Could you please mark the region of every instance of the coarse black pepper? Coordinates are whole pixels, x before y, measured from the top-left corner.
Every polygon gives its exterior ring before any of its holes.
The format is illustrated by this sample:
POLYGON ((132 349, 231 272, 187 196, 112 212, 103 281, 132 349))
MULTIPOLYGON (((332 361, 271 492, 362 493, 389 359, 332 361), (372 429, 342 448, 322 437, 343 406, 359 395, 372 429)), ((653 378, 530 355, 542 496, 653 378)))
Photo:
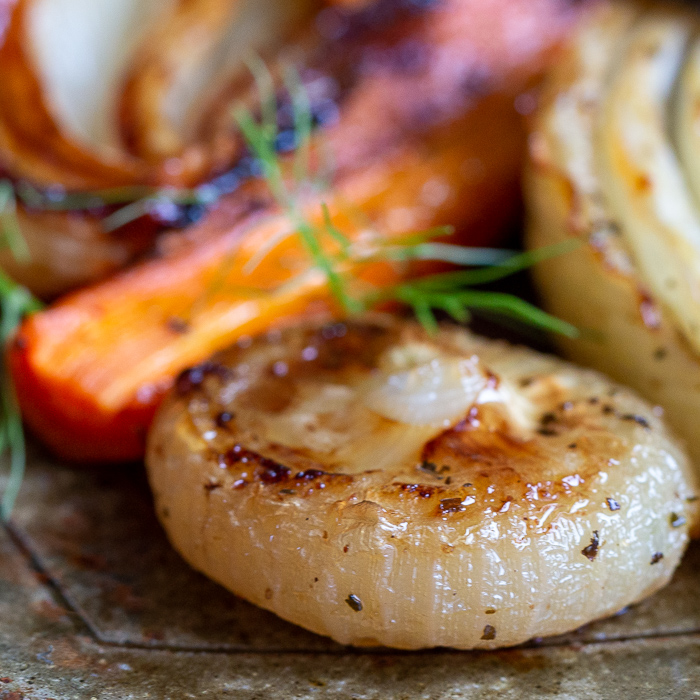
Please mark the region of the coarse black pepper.
POLYGON ((494 626, 486 624, 484 628, 483 633, 481 637, 482 640, 494 640, 496 637, 496 630, 494 626))
POLYGON ((620 505, 614 498, 609 497, 605 500, 608 506, 611 511, 615 511, 620 510, 621 506, 620 505))
POLYGON ((670 517, 670 521, 671 527, 676 528, 683 526, 686 522, 686 518, 683 516, 675 513, 671 513, 670 517))
POLYGON ((580 552, 591 561, 595 560, 597 556, 600 544, 599 536, 599 532, 597 530, 593 530, 593 535, 589 544, 580 552))
POLYGON ((358 596, 351 593, 345 601, 355 612, 359 612, 363 610, 363 606, 362 602, 358 596))

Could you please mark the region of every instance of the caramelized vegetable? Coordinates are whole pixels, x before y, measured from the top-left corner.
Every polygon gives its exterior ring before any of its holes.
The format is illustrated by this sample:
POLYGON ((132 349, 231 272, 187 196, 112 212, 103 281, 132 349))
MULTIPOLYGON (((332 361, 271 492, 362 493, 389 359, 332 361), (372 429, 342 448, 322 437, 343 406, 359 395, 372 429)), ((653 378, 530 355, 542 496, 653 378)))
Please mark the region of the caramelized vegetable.
MULTIPOLYGON (((328 9, 302 31, 298 26, 320 8, 321 0, 264 0, 171 0, 105 0, 98 5, 88 0, 18 0, 7 25, 0 51, 0 176, 15 184, 24 180, 58 198, 65 191, 88 198, 92 191, 115 187, 193 187, 236 169, 245 148, 231 116, 232 106, 244 101, 255 111, 260 98, 242 58, 262 51, 280 85, 291 61, 300 68, 316 124, 333 127, 327 136, 339 173, 353 172, 408 139, 473 108, 484 95, 495 90, 518 92, 542 67, 570 19, 571 11, 557 0, 452 0, 418 5, 397 0, 380 0, 352 10, 328 9)), ((101 231, 100 219, 111 211, 98 208, 46 214, 33 205, 21 208, 37 259, 18 263, 0 255, 0 264, 39 294, 52 295, 96 279, 129 263, 147 248, 165 221, 157 217, 134 230, 101 231)), ((189 220, 186 212, 168 218, 178 224, 189 220)))
POLYGON ((613 2, 598 5, 572 39, 571 44, 552 73, 535 123, 526 191, 529 210, 528 245, 535 249, 576 236, 587 244, 571 256, 547 262, 534 272, 545 303, 551 313, 593 332, 575 342, 559 341, 569 359, 600 369, 663 408, 669 425, 686 443, 696 465, 700 467, 700 445, 697 416, 700 411, 700 209, 698 205, 697 151, 699 84, 696 74, 698 13, 688 8, 651 3, 613 2))
MULTIPOLYGON (((114 460, 140 457, 146 430, 162 395, 179 371, 200 361, 244 335, 250 335, 309 312, 311 301, 321 302, 321 312, 329 312, 325 277, 313 270, 295 235, 270 245, 291 227, 287 218, 267 206, 251 212, 256 199, 243 193, 223 201, 202 223, 171 239, 173 251, 124 273, 107 282, 72 295, 25 322, 8 354, 26 422, 60 455, 77 460, 114 460), (250 260, 269 247, 270 251, 250 270, 250 260)), ((461 120, 393 153, 391 157, 337 183, 328 202, 334 221, 355 238, 370 226, 389 238, 445 223, 455 225, 462 241, 478 245, 495 238, 517 206, 517 173, 523 144, 520 123, 507 98, 492 97, 461 120)), ((380 264, 362 268, 364 281, 382 286, 406 271, 380 264)), ((319 201, 307 205, 312 216, 321 216, 319 201)))
POLYGON ((684 550, 696 508, 693 470, 648 404, 600 375, 526 349, 486 340, 453 327, 432 338, 414 324, 373 320, 296 329, 223 352, 197 373, 184 376, 159 413, 149 437, 147 465, 159 516, 174 545, 192 565, 243 597, 295 623, 349 645, 385 645, 411 649, 434 646, 495 648, 570 630, 648 596, 668 581, 684 550))

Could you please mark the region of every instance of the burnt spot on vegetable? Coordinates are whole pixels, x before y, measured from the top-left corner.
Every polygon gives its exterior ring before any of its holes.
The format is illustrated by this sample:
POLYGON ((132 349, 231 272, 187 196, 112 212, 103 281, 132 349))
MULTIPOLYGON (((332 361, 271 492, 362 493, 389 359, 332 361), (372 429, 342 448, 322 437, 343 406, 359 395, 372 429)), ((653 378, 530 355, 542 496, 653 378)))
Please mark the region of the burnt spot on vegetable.
POLYGON ((671 513, 670 518, 670 523, 671 527, 676 528, 681 527, 686 524, 686 518, 683 516, 675 513, 671 513))
POLYGON ((486 640, 488 641, 496 639, 496 630, 494 626, 488 624, 483 628, 483 633, 481 637, 482 640, 486 640))
POLYGON ((297 481, 307 482, 315 480, 327 475, 327 473, 321 470, 315 469, 307 469, 296 474, 294 478, 297 481))
POLYGON ((600 545, 599 533, 597 530, 593 530, 593 535, 589 544, 580 552, 591 561, 594 561, 597 557, 600 545))
POLYGON ((421 498, 431 498, 437 491, 436 487, 424 484, 401 484, 399 488, 402 493, 414 494, 421 498))
POLYGON ((352 610, 356 612, 359 612, 363 610, 363 603, 357 595, 350 593, 345 601, 352 610))
POLYGON ((228 376, 228 370, 220 364, 212 362, 206 362, 188 369, 183 370, 176 379, 175 384, 175 389, 178 394, 183 396, 200 387, 207 376, 217 376, 223 379, 228 376))
POLYGON ((656 564, 664 558, 664 554, 661 552, 656 552, 652 555, 650 563, 652 565, 656 564))
POLYGON ((466 509, 461 498, 447 498, 445 499, 441 499, 438 505, 438 511, 441 515, 460 512, 466 509))
POLYGON ((228 425, 235 417, 233 413, 228 411, 223 411, 218 414, 215 419, 216 425, 221 428, 226 428, 228 425))
POLYGON ((247 449, 241 445, 237 444, 227 452, 223 457, 223 463, 229 467, 241 464, 250 465, 255 468, 255 477, 259 480, 266 484, 274 484, 282 482, 288 479, 291 473, 289 468, 273 460, 247 449))
POLYGON ((233 484, 234 489, 243 488, 253 480, 268 485, 279 485, 285 487, 280 489, 280 493, 286 495, 308 495, 311 490, 324 490, 330 483, 345 484, 353 483, 353 475, 331 473, 316 469, 308 469, 294 473, 291 468, 263 455, 248 449, 242 445, 237 444, 225 453, 218 455, 218 462, 220 467, 226 469, 241 469, 240 477, 233 484))

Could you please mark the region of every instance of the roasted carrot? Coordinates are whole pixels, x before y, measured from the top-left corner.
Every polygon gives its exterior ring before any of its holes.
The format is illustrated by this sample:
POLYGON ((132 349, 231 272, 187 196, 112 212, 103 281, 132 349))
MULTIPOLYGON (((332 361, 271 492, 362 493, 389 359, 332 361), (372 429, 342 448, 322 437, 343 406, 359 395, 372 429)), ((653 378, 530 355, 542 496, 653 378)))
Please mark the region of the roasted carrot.
MULTIPOLYGON (((295 235, 280 237, 290 226, 288 219, 269 205, 258 211, 248 211, 250 198, 238 195, 220 203, 200 224, 172 239, 172 250, 108 281, 65 298, 55 306, 26 320, 9 349, 9 361, 25 419, 31 428, 60 456, 83 461, 121 460, 141 457, 147 428, 164 392, 171 386, 177 374, 240 338, 320 310, 328 315, 340 312, 332 305, 324 276, 314 269, 295 235), (269 248, 255 266, 250 261, 269 248)), ((512 97, 491 96, 460 120, 402 146, 361 172, 342 177, 326 200, 335 222, 351 238, 366 230, 366 222, 388 238, 440 224, 454 224, 458 240, 476 245, 494 241, 519 206, 518 174, 524 141, 522 125, 512 108, 512 97)), ((354 271, 366 281, 384 286, 406 273, 405 269, 378 262, 354 271)), ((307 203, 309 216, 321 217, 319 201, 307 203)))

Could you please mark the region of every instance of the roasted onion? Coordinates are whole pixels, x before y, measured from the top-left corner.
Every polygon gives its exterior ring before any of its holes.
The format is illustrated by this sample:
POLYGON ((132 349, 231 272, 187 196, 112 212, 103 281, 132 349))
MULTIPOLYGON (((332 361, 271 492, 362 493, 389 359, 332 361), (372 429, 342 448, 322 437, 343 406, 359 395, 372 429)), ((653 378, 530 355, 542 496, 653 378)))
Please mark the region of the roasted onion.
POLYGON ((534 273, 549 310, 591 332, 576 342, 561 341, 568 357, 601 370, 629 385, 665 409, 670 426, 686 441, 694 459, 700 467, 700 444, 697 417, 700 413, 700 212, 698 202, 696 109, 700 92, 696 71, 697 49, 692 38, 698 27, 698 14, 666 5, 650 6, 625 2, 599 5, 576 34, 551 76, 532 132, 527 187, 529 245, 535 248, 575 236, 586 243, 582 250, 544 264, 534 273))
MULTIPOLYGON (((560 633, 623 608, 658 589, 669 579, 688 541, 688 525, 693 521, 695 485, 687 461, 649 405, 597 374, 530 350, 479 338, 458 328, 445 328, 433 339, 415 324, 376 318, 348 324, 290 330, 242 343, 205 364, 182 374, 153 427, 146 461, 159 515, 174 545, 191 564, 241 596, 293 622, 343 643, 416 648, 442 645, 463 648, 509 646, 536 636, 560 633), (398 373, 423 373, 446 395, 463 395, 459 401, 425 403, 419 414, 376 404, 377 387, 392 386, 398 373)), ((423 397, 426 381, 402 381, 382 397, 411 406, 414 392, 423 397)))

